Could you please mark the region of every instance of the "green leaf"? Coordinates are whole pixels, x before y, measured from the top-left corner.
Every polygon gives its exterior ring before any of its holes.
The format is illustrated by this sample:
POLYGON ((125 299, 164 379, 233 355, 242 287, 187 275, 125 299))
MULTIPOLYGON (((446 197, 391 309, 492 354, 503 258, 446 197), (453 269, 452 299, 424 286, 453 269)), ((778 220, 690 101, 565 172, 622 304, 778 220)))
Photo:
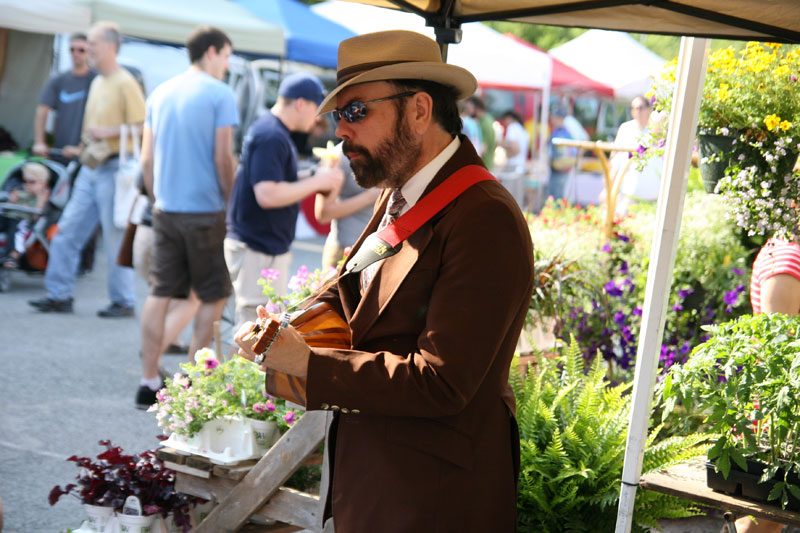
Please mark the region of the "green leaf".
POLYGON ((783 495, 784 487, 784 482, 776 482, 774 486, 770 492, 767 499, 770 500, 774 500, 778 498, 783 495))
POLYGON ((728 448, 729 455, 733 460, 742 470, 747 471, 747 463, 745 458, 738 449, 734 448, 728 448))

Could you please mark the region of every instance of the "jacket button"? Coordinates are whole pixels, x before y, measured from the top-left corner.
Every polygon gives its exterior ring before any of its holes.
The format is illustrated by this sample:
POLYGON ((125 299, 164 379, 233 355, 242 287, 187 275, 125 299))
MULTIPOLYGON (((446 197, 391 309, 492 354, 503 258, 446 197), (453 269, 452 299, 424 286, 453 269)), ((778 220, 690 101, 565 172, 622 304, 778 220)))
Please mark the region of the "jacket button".
POLYGON ((336 405, 333 405, 329 408, 333 411, 339 411, 340 409, 340 407, 336 405))
POLYGON ((321 409, 324 410, 329 410, 330 408, 330 406, 326 403, 321 403, 320 406, 321 409))
POLYGON ((351 411, 349 409, 345 408, 341 408, 341 413, 346 414, 347 414, 351 411))
POLYGON ((356 409, 352 409, 350 412, 353 414, 360 414, 360 410, 356 409))

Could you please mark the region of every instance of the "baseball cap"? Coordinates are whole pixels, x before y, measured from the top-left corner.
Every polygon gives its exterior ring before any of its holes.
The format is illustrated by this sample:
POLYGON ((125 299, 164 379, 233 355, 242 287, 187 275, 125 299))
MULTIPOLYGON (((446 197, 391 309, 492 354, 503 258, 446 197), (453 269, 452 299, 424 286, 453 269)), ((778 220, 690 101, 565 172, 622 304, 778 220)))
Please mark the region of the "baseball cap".
POLYGON ((278 91, 278 96, 293 99, 301 98, 313 102, 318 105, 322 102, 324 95, 324 90, 322 84, 318 78, 312 75, 303 73, 294 73, 285 77, 280 84, 278 91))

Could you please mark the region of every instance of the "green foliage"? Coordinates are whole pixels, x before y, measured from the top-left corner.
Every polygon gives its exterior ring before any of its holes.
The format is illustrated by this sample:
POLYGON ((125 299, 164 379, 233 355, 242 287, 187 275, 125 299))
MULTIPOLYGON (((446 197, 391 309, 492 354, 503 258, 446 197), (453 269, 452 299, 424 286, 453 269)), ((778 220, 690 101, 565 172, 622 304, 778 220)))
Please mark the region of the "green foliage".
MULTIPOLYGON (((615 525, 630 410, 630 383, 609 387, 605 381, 600 359, 596 357, 587 374, 580 348, 573 340, 563 356, 556 360, 543 359, 537 371, 531 370, 525 378, 513 373, 510 380, 517 399, 517 417, 521 440, 521 468, 518 498, 519 529, 523 532, 560 532, 611 531, 615 525)), ((661 468, 703 453, 706 436, 674 437, 659 442, 655 439, 660 427, 651 433, 645 453, 644 464, 646 470, 661 468)), ((691 503, 654 492, 638 491, 634 519, 639 528, 656 525, 660 518, 694 516, 699 512, 691 503)))
MULTIPOLYGON (((726 479, 733 463, 746 470, 746 458, 756 459, 769 465, 761 479, 765 482, 779 474, 778 468, 800 473, 800 460, 796 452, 800 435, 800 317, 778 314, 763 314, 754 316, 743 316, 736 320, 706 328, 711 334, 709 340, 697 347, 685 364, 674 366, 659 385, 656 393, 663 410, 662 419, 669 420, 674 408, 681 405, 690 412, 704 413, 708 428, 721 436, 708 455, 726 479)), ((779 498, 785 506, 790 491, 799 489, 786 481, 769 498, 779 498)))

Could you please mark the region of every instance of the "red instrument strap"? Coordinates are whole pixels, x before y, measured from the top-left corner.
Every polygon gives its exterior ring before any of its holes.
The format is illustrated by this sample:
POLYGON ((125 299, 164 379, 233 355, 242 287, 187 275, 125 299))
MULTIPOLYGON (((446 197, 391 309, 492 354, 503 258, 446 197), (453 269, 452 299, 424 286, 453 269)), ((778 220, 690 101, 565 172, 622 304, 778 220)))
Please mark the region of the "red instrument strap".
POLYGON ((405 240, 426 222, 468 188, 477 183, 490 180, 498 181, 491 175, 487 169, 479 165, 468 165, 458 170, 428 194, 420 199, 411 209, 399 217, 396 221, 377 233, 378 237, 393 248, 405 240))

